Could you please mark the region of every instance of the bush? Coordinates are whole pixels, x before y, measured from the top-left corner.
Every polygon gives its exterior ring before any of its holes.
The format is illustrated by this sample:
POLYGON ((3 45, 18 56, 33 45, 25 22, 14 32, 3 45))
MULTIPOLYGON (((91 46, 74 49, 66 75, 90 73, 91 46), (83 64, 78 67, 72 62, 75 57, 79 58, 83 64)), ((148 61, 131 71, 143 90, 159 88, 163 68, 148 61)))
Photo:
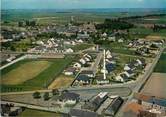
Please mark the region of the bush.
POLYGON ((33 98, 36 99, 42 98, 41 97, 40 92, 36 92, 34 93, 33 94, 33 98))
POLYGON ((45 101, 48 100, 49 100, 49 92, 45 92, 43 97, 45 101))
POLYGON ((52 92, 53 95, 59 95, 59 93, 58 89, 53 89, 52 92))

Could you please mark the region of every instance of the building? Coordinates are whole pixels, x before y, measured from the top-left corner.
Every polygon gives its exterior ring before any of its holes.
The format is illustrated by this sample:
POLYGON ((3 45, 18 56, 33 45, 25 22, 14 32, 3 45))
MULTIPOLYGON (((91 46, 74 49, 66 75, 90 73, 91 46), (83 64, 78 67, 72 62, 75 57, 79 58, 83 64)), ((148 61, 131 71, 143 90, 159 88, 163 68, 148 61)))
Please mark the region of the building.
POLYGON ((125 82, 129 81, 129 78, 126 74, 122 73, 114 78, 116 79, 116 80, 121 82, 125 82))
POLYGON ((115 69, 115 65, 111 63, 107 64, 106 65, 106 69, 108 73, 110 73, 115 69))
POLYGON ((94 112, 97 111, 97 110, 101 105, 108 97, 108 92, 100 92, 100 93, 89 101, 87 102, 85 102, 84 106, 81 108, 89 110, 94 112))
POLYGON ((65 75, 74 75, 76 71, 76 68, 70 67, 71 68, 67 68, 64 72, 65 75))
POLYGON ((75 51, 73 49, 69 48, 64 51, 67 53, 73 53, 75 51))
POLYGON ((96 79, 96 83, 100 85, 109 84, 110 81, 108 79, 104 79, 104 76, 102 75, 98 76, 94 79, 96 79))
POLYGON ((82 58, 79 60, 80 63, 84 65, 85 63, 86 65, 86 60, 82 58))
POLYGON ((123 103, 123 99, 120 97, 116 97, 106 109, 104 113, 104 115, 108 116, 111 117, 109 116, 114 117, 117 112, 123 103))
POLYGON ((71 105, 75 104, 79 101, 80 97, 80 95, 72 92, 62 92, 61 96, 59 98, 59 102, 61 102, 65 104, 70 104, 71 105))
POLYGON ((75 68, 81 68, 81 64, 77 62, 78 63, 76 63, 72 66, 75 68))
POLYGON ((132 70, 128 70, 123 73, 129 78, 133 77, 135 74, 132 70))
POLYGON ((91 81, 91 78, 86 75, 80 74, 79 74, 76 79, 75 82, 76 84, 85 85, 89 85, 91 81))
POLYGON ((138 104, 134 102, 132 102, 125 107, 123 117, 139 117, 139 114, 142 109, 143 111, 143 106, 138 104))
POLYGON ((90 70, 84 70, 79 73, 82 74, 92 78, 96 76, 95 75, 94 71, 90 70))
POLYGON ((126 64, 124 67, 125 72, 126 71, 131 70, 135 70, 135 65, 132 63, 128 63, 130 64, 126 64))

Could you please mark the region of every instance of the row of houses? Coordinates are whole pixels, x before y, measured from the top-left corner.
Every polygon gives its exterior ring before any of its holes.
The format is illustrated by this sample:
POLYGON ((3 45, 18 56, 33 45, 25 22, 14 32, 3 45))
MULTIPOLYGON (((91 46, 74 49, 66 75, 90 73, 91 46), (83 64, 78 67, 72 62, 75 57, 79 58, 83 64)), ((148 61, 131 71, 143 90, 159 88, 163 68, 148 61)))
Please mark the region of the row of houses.
POLYGON ((139 68, 137 67, 145 68, 146 65, 145 60, 146 59, 141 58, 143 59, 139 59, 133 60, 134 61, 127 63, 129 64, 125 64, 124 69, 124 71, 114 78, 117 79, 115 80, 122 82, 126 82, 130 80, 130 78, 134 77, 136 74, 135 70, 139 68))
POLYGON ((85 54, 81 57, 83 58, 80 58, 78 62, 74 63, 74 64, 70 66, 72 67, 68 67, 65 71, 64 69, 64 74, 67 75, 75 75, 76 72, 81 70, 81 68, 85 67, 87 67, 85 66, 89 64, 90 65, 91 60, 92 62, 92 56, 88 54, 85 54))
POLYGON ((72 40, 68 39, 64 40, 65 39, 58 39, 52 38, 48 40, 46 41, 48 42, 38 41, 35 43, 39 46, 36 46, 36 47, 29 50, 29 52, 38 52, 43 53, 41 52, 45 53, 43 52, 58 53, 73 53, 74 51, 71 47, 72 45, 72 47, 78 44, 84 43, 83 42, 81 39, 77 40, 72 40))

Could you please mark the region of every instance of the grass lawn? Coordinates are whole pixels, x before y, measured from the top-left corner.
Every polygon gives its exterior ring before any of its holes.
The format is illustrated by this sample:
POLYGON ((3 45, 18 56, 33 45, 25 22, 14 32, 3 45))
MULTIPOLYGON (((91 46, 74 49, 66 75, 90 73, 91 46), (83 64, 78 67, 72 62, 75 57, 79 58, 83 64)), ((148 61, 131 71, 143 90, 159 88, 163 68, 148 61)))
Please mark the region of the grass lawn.
POLYGON ((61 117, 61 115, 56 113, 43 111, 37 110, 27 109, 21 113, 18 117, 61 117))
POLYGON ((166 73, 166 52, 164 52, 161 56, 154 70, 154 72, 166 73))
MULTIPOLYGON (((37 67, 33 67, 33 66, 27 70, 27 67, 23 70, 22 71, 20 67, 23 65, 24 66, 29 63, 34 62, 38 62, 42 60, 24 60, 16 63, 10 66, 5 69, 2 70, 2 76, 4 80, 6 79, 5 77, 6 75, 10 75, 11 73, 20 78, 16 78, 18 79, 27 77, 28 76, 15 75, 19 73, 14 70, 20 70, 23 72, 27 72, 25 73, 31 76, 31 78, 24 80, 26 79, 22 80, 25 81, 16 85, 5 85, 9 82, 6 81, 6 82, 4 85, 2 81, 1 87, 1 91, 4 92, 19 91, 30 90, 34 90, 47 88, 47 87, 65 68, 66 67, 72 62, 73 58, 74 57, 67 57, 63 59, 51 59, 43 60, 41 61, 46 61, 46 63, 48 63, 47 67, 44 68, 40 65, 41 68, 39 69, 42 70, 40 73, 33 75, 32 74, 30 71, 34 71, 39 72, 39 70, 33 70, 37 67)), ((12 81, 15 82, 15 80, 12 81)))
POLYGON ((49 86, 48 89, 56 89, 64 87, 66 87, 71 86, 69 85, 73 82, 74 78, 70 76, 61 75, 55 79, 49 86))

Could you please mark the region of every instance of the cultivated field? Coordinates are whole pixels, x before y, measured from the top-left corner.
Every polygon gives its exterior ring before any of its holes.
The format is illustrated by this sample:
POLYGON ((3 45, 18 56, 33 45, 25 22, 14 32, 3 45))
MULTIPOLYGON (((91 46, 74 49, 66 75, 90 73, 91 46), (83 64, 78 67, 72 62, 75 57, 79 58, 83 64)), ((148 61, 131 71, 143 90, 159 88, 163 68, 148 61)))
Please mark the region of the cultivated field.
POLYGON ((1 82, 2 84, 6 84, 7 86, 7 84, 12 85, 20 84, 28 80, 32 79, 40 73, 50 66, 50 62, 46 61, 30 61, 32 62, 28 62, 21 65, 17 68, 10 71, 6 74, 2 76, 2 80, 1 82))
POLYGON ((165 100, 166 96, 166 87, 165 89, 166 83, 166 73, 153 73, 149 79, 147 83, 144 88, 143 87, 142 93, 149 95, 154 96, 161 98, 164 98, 165 100))
POLYGON ((69 85, 73 82, 74 78, 63 75, 61 75, 55 79, 50 85, 48 88, 49 89, 58 89, 59 88, 71 86, 69 85))

